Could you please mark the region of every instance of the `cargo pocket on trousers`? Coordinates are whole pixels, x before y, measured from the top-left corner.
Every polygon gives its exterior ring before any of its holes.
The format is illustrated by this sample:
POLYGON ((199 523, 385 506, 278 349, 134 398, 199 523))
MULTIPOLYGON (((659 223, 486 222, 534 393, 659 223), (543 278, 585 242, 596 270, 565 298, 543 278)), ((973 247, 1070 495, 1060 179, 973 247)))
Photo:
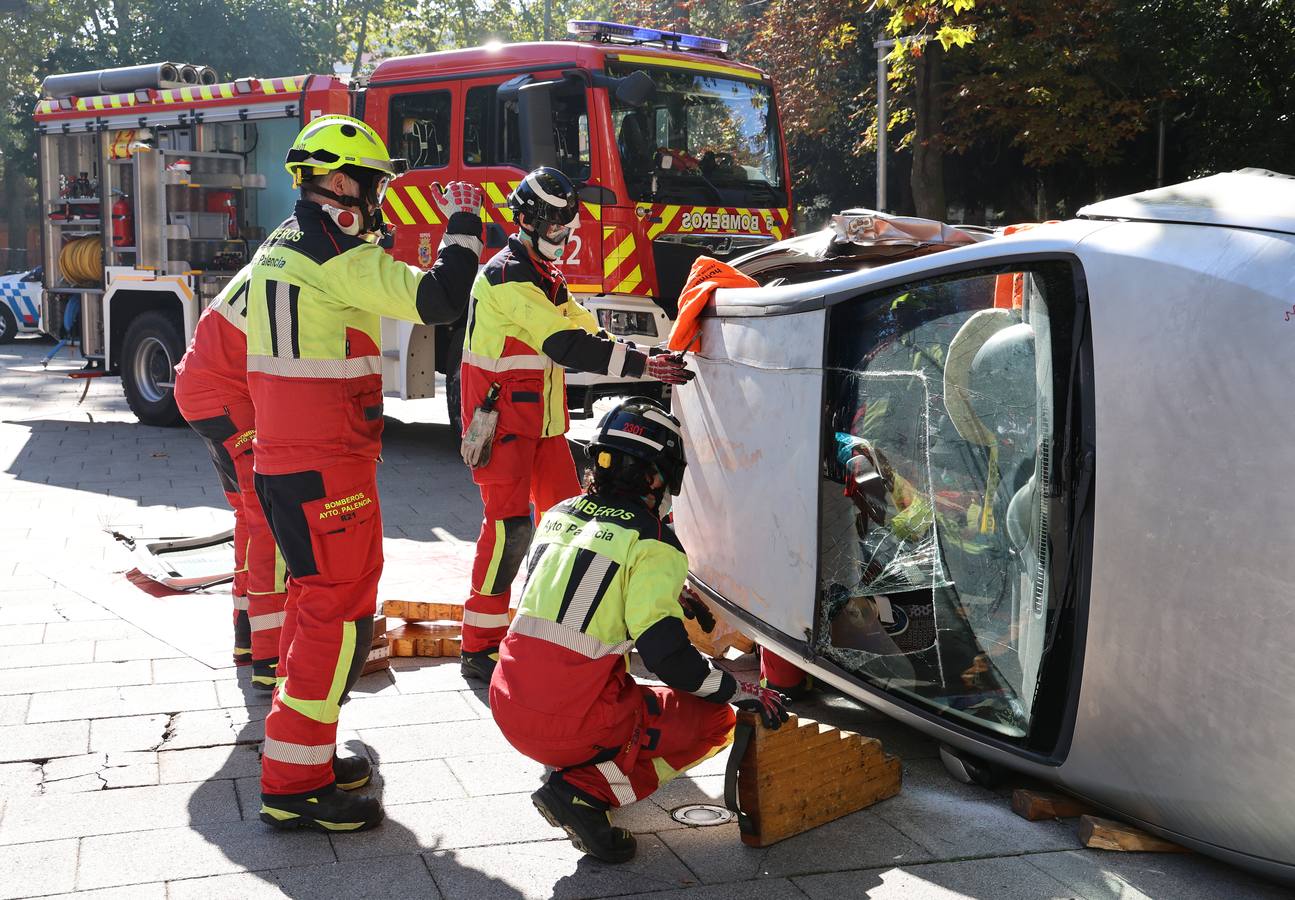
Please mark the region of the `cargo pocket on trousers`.
POLYGON ((371 485, 332 494, 324 498, 303 504, 303 508, 311 535, 311 543, 319 575, 328 581, 339 582, 354 580, 364 574, 373 563, 374 527, 372 520, 379 510, 375 489, 371 485))

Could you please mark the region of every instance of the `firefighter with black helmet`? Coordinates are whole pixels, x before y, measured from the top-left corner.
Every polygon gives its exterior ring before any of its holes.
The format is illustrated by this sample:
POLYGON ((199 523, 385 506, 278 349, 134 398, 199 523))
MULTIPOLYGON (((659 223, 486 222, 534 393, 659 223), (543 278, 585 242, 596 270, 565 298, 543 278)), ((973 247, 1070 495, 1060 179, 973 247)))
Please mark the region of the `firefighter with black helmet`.
POLYGON ((260 819, 277 828, 306 828, 343 833, 371 828, 384 818, 379 800, 345 793, 369 782, 372 767, 364 756, 337 758, 335 747, 339 711, 370 650, 377 587, 383 560, 376 473, 382 433, 381 318, 386 317, 429 324, 454 322, 464 310, 481 247, 480 191, 462 182, 431 194, 449 223, 436 262, 428 272, 397 261, 375 243, 383 229, 381 206, 388 182, 401 171, 372 127, 341 115, 316 118, 299 133, 284 164, 302 193, 293 214, 269 236, 252 259, 246 295, 247 377, 255 418, 255 489, 289 572, 287 608, 280 645, 279 681, 264 729, 260 819))
POLYGON ((461 666, 465 677, 489 681, 508 622, 510 586, 532 534, 532 504, 538 517, 555 504, 579 493, 580 485, 565 436, 569 425, 564 370, 570 369, 614 376, 649 377, 677 386, 694 377, 681 356, 617 340, 601 331, 594 316, 572 298, 558 264, 578 223, 579 200, 575 186, 561 171, 543 166, 527 175, 508 198, 519 232, 483 269, 473 286, 461 367, 462 420, 469 427, 477 411, 494 405, 493 438, 487 461, 474 464, 473 477, 481 492, 484 512, 464 615, 461 666))
POLYGON ((740 682, 702 657, 690 642, 682 619, 699 601, 683 591, 688 559, 669 525, 663 521, 681 485, 686 464, 679 421, 655 401, 632 397, 607 413, 587 450, 593 465, 583 493, 558 504, 542 517, 527 557, 528 574, 517 614, 502 642, 488 695, 493 717, 510 743, 522 753, 554 769, 531 799, 549 823, 565 829, 579 849, 609 863, 632 859, 636 844, 630 832, 611 826, 609 810, 644 798, 683 771, 712 756, 731 742, 735 718, 729 704, 758 713, 767 727, 776 728, 787 718, 784 697, 757 684, 740 682), (625 656, 632 647, 666 687, 640 686, 628 672, 625 656))

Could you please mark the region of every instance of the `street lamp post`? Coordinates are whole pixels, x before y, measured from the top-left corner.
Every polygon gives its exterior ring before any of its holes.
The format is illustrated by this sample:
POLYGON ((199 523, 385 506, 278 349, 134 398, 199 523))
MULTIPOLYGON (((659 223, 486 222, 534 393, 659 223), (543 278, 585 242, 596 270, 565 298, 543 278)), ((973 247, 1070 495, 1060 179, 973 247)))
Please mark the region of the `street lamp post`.
POLYGON ((887 64, 886 57, 896 42, 890 38, 873 42, 877 52, 877 163, 876 186, 876 209, 885 212, 887 203, 886 188, 886 175, 888 128, 888 103, 887 64))

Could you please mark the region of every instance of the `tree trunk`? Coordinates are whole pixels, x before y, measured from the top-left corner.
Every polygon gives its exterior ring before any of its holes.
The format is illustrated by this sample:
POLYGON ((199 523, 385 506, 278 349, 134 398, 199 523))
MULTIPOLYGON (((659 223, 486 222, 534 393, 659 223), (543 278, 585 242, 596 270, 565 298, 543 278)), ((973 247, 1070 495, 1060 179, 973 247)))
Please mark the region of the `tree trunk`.
POLYGON ((915 61, 915 127, 911 184, 916 215, 942 221, 948 215, 944 182, 943 149, 943 120, 944 108, 943 87, 941 83, 943 47, 935 41, 924 46, 922 56, 915 61))
POLYGON ((357 80, 362 67, 367 37, 368 20, 370 12, 369 4, 365 3, 362 7, 360 28, 357 41, 356 55, 351 74, 351 81, 357 80))
POLYGON ((130 0, 113 0, 113 12, 116 23, 115 40, 119 65, 126 65, 135 61, 134 33, 135 29, 133 20, 130 0))

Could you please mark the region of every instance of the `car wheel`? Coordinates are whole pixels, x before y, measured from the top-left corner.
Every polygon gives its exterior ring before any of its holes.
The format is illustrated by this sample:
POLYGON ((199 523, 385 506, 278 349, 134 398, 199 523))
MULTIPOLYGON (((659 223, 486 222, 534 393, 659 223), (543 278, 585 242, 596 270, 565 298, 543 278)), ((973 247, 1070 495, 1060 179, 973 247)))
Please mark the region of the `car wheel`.
POLYGON ((180 424, 182 420, 174 399, 174 367, 183 355, 184 343, 178 326, 171 318, 161 312, 149 312, 140 315, 131 323, 126 332, 120 369, 124 392, 129 406, 141 423, 164 427, 180 424))
POLYGON ((0 344, 5 344, 14 340, 18 332, 18 322, 16 317, 10 308, 5 304, 0 301, 0 344))

